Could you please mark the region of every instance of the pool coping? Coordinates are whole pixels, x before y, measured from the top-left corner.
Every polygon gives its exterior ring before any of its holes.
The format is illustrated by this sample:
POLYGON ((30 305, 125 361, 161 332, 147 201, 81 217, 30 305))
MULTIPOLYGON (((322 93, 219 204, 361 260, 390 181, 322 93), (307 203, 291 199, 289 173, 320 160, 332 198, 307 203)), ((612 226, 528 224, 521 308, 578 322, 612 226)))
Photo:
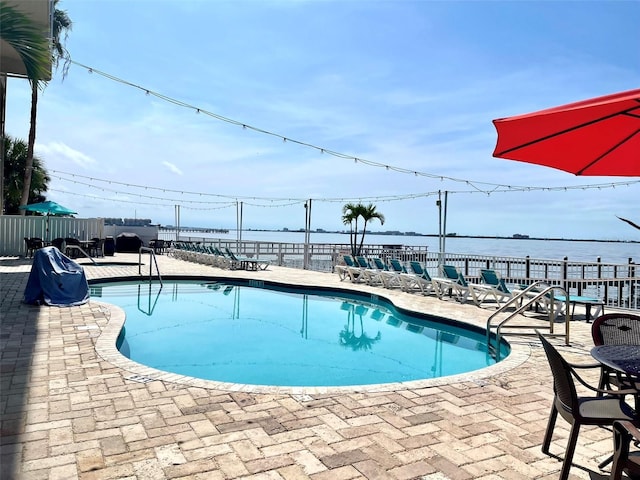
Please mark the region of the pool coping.
MULTIPOLYGON (((127 379, 144 383, 151 381, 163 381, 186 386, 235 392, 271 394, 314 395, 342 393, 364 393, 422 389, 436 387, 453 383, 468 382, 483 384, 485 379, 499 375, 515 368, 527 361, 531 354, 531 348, 527 342, 508 342, 510 349, 509 355, 497 363, 474 371, 440 377, 436 378, 377 384, 342 386, 277 386, 234 383, 210 380, 164 371, 138 363, 126 357, 119 352, 116 345, 119 336, 126 319, 126 315, 123 309, 110 303, 91 299, 90 301, 105 310, 107 322, 96 341, 95 348, 98 355, 107 362, 132 374, 127 379)), ((414 308, 408 309, 404 306, 399 306, 390 298, 389 300, 394 306, 420 314, 430 314, 414 308)), ((450 319, 455 322, 477 328, 476 324, 462 320, 450 319)), ((283 284, 301 288, 314 288, 314 286, 291 283, 283 284)), ((184 277, 185 281, 194 277, 184 277)))

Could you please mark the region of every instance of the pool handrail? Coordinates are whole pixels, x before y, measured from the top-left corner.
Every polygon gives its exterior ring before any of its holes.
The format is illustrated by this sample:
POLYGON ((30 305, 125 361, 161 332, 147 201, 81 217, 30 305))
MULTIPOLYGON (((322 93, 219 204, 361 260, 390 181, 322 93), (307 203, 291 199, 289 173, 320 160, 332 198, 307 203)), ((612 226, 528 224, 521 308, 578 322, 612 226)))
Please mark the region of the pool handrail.
POLYGON ((150 281, 153 277, 152 271, 153 267, 153 264, 155 264, 158 279, 161 285, 163 285, 162 277, 161 276, 158 265, 154 249, 153 248, 141 246, 139 249, 139 275, 142 275, 141 268, 142 264, 141 260, 143 251, 150 254, 150 260, 149 277, 150 281))
MULTIPOLYGON (((494 356, 498 361, 500 354, 500 345, 503 333, 502 332, 503 327, 518 314, 533 305, 538 304, 542 301, 548 302, 549 307, 548 312, 549 326, 529 325, 509 325, 508 328, 520 329, 524 328, 539 329, 549 329, 549 334, 554 334, 554 322, 557 315, 555 309, 554 292, 559 292, 565 297, 565 333, 556 335, 565 337, 565 344, 569 346, 570 336, 570 327, 571 317, 569 301, 569 297, 566 291, 563 287, 556 285, 549 285, 544 282, 538 281, 528 286, 524 289, 514 291, 514 295, 503 305, 499 308, 488 318, 486 326, 487 346, 488 352, 494 356), (499 314, 505 311, 508 307, 513 305, 517 307, 510 314, 496 325, 492 325, 492 320, 499 314), (491 340, 492 328, 495 329, 495 347, 492 347, 491 340)), ((521 333, 521 335, 537 335, 534 333, 521 333)), ((561 308, 557 314, 561 313, 561 308)))

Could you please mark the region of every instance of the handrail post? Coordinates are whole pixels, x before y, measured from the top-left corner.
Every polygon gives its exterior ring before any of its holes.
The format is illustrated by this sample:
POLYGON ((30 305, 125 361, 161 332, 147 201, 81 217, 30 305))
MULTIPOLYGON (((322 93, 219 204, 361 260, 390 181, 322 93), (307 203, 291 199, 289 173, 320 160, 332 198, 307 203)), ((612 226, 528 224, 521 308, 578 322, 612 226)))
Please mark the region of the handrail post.
POLYGON ((638 294, 637 293, 634 287, 634 283, 633 278, 635 278, 635 271, 636 273, 635 264, 633 261, 633 258, 630 257, 628 260, 629 268, 628 272, 629 284, 629 303, 628 307, 632 309, 635 304, 634 295, 638 294))
POLYGON ((160 273, 155 254, 154 249, 147 247, 140 246, 139 249, 139 275, 142 275, 141 269, 142 261, 141 263, 142 252, 144 251, 150 253, 149 279, 151 280, 152 276, 152 272, 153 264, 155 264, 156 269, 158 276, 159 281, 162 286, 163 284, 162 278, 160 273))

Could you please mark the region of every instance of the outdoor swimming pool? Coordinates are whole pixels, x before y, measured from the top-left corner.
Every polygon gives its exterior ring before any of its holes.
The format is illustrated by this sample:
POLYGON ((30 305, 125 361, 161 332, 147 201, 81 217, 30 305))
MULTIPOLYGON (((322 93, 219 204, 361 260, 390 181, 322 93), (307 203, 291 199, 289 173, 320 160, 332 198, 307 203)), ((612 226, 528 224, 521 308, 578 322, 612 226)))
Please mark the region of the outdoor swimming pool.
MULTIPOLYGON (((281 386, 349 386, 393 383, 434 378, 473 371, 497 363, 487 352, 485 333, 456 322, 400 311, 389 302, 372 295, 275 285, 252 281, 165 281, 163 288, 157 283, 110 282, 90 285, 91 296, 124 308, 126 320, 116 346, 121 353, 135 362, 160 370, 203 379, 238 384, 281 386)), ((505 358, 509 348, 504 344, 501 358, 505 358)))

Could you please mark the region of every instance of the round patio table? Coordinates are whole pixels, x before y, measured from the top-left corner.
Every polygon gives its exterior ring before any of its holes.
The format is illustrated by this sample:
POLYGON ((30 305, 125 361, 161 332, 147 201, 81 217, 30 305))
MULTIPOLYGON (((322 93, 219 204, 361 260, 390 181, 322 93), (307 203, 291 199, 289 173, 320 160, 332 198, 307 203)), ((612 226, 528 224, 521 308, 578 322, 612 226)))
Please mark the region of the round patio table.
POLYGON ((636 378, 636 380, 640 380, 640 346, 636 345, 602 345, 594 347, 591 351, 591 354, 595 360, 616 371, 636 378))

